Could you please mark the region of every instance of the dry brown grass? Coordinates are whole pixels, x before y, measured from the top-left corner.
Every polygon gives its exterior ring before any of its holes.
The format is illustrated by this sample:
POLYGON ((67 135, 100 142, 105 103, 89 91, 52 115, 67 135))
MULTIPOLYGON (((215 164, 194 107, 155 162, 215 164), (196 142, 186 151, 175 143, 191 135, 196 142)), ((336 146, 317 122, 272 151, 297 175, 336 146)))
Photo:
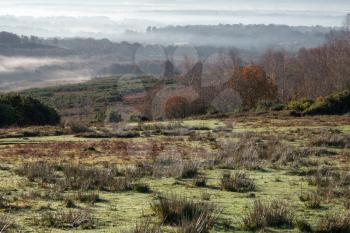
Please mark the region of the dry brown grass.
POLYGON ((224 173, 221 179, 221 189, 224 190, 234 192, 247 192, 256 191, 256 186, 254 180, 251 179, 247 173, 243 172, 237 172, 232 175, 232 174, 228 172, 224 173))
POLYGON ((310 141, 310 145, 312 146, 323 147, 328 147, 345 148, 349 148, 350 146, 350 136, 341 134, 341 132, 332 132, 326 131, 319 136, 315 138, 314 138, 310 141))
POLYGON ((247 230, 255 231, 264 229, 266 227, 292 228, 293 228, 294 224, 294 215, 288 205, 285 201, 273 201, 264 203, 260 201, 255 201, 253 206, 249 213, 243 218, 243 228, 247 230))
POLYGON ((43 182, 53 182, 55 181, 57 177, 55 173, 56 172, 54 164, 44 161, 37 161, 35 162, 25 163, 22 165, 15 171, 18 175, 26 177, 31 181, 33 182, 37 179, 41 180, 43 182))
POLYGON ((321 208, 321 203, 322 199, 320 195, 316 192, 307 192, 309 193, 304 193, 300 196, 300 200, 304 202, 305 202, 306 207, 313 209, 317 209, 321 208))
POLYGON ((92 229, 96 227, 96 222, 91 214, 92 213, 88 210, 71 210, 67 211, 53 212, 48 212, 42 213, 42 215, 37 219, 36 220, 36 224, 47 227, 54 228, 66 229, 73 228, 92 229))
POLYGON ((194 161, 188 160, 186 160, 181 157, 177 155, 164 155, 156 158, 153 162, 148 164, 147 169, 152 171, 152 175, 156 177, 171 177, 184 178, 184 179, 188 178, 192 178, 196 177, 199 173, 199 170, 202 166, 201 162, 193 160, 194 161))
POLYGON ((236 143, 237 142, 229 142, 222 146, 222 149, 218 157, 218 162, 220 167, 229 169, 242 167, 250 169, 257 169, 261 167, 261 158, 263 154, 263 150, 256 139, 250 139, 242 138, 240 142, 236 143))
POLYGON ((90 167, 82 165, 76 165, 73 164, 64 166, 63 170, 64 178, 58 183, 61 189, 66 190, 99 190, 115 192, 133 190, 133 182, 135 181, 135 177, 133 175, 126 172, 124 174, 116 167, 108 168, 90 167))
POLYGON ((168 195, 166 196, 160 196, 157 201, 152 204, 152 209, 164 224, 181 226, 182 232, 186 233, 189 232, 198 232, 207 233, 212 228, 216 221, 219 213, 217 207, 212 204, 201 202, 196 202, 192 200, 174 195, 168 195))
POLYGON ((136 224, 135 228, 131 231, 129 232, 132 233, 161 233, 163 232, 160 227, 160 226, 151 222, 151 220, 147 219, 147 220, 136 223, 136 224))
POLYGON ((2 214, 0 214, 0 231, 4 233, 12 231, 17 228, 17 227, 15 223, 11 218, 6 215, 2 214))
POLYGON ((316 233, 345 233, 350 232, 350 213, 346 211, 346 213, 329 214, 327 215, 319 221, 319 223, 317 227, 316 233))

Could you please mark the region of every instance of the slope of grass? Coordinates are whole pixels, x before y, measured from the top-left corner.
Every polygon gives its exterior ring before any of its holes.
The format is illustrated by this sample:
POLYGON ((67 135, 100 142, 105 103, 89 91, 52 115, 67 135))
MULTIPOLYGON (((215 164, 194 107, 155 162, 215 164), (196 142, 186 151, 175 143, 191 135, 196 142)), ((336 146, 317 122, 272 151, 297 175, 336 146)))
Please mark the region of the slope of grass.
POLYGON ((47 104, 54 107, 59 110, 60 114, 64 119, 75 118, 91 121, 95 120, 98 114, 105 111, 109 108, 116 108, 116 104, 122 102, 124 96, 140 93, 144 92, 147 88, 155 85, 158 81, 156 78, 146 76, 148 77, 120 77, 98 78, 83 83, 36 89, 27 90, 22 92, 22 94, 35 97, 47 104))

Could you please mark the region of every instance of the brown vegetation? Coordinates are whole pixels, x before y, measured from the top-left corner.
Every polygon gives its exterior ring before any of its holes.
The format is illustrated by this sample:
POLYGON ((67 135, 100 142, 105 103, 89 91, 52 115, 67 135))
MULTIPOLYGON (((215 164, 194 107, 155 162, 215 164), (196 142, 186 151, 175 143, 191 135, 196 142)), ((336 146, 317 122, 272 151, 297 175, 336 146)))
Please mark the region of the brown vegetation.
POLYGON ((265 203, 260 201, 255 201, 254 205, 249 213, 243 219, 243 226, 245 229, 254 231, 263 229, 266 227, 292 228, 294 224, 294 217, 293 213, 289 208, 286 202, 280 201, 273 201, 265 203))

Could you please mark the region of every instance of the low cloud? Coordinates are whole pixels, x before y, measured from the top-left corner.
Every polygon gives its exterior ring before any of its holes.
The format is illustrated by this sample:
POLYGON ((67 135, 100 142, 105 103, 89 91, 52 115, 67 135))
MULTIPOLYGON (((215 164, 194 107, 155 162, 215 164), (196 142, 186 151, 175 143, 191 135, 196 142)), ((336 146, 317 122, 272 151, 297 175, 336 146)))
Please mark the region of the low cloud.
MULTIPOLYGON (((63 65, 67 63, 68 62, 62 59, 50 58, 43 58, 21 57, 10 57, 0 56, 0 75, 3 73, 12 73, 20 71, 35 71, 35 70, 43 67, 59 65, 63 65)), ((1 80, 1 75, 0 78, 1 80)))
POLYGON ((95 75, 89 67, 88 63, 81 59, 72 57, 68 58, 28 57, 12 57, 0 56, 0 91, 12 91, 38 87, 52 86, 57 85, 82 82, 88 80, 95 75))

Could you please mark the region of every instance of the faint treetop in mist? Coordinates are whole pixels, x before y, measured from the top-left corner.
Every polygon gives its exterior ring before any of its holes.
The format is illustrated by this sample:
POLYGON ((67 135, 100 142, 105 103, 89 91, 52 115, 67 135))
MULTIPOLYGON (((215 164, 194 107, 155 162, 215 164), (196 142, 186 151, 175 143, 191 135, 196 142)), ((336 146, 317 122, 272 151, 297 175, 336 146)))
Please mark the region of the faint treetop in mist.
POLYGON ((21 43, 21 38, 15 34, 7 32, 0 32, 0 44, 17 44, 21 43))
POLYGON ((348 13, 345 18, 344 25, 344 27, 345 31, 350 32, 350 13, 348 13))

